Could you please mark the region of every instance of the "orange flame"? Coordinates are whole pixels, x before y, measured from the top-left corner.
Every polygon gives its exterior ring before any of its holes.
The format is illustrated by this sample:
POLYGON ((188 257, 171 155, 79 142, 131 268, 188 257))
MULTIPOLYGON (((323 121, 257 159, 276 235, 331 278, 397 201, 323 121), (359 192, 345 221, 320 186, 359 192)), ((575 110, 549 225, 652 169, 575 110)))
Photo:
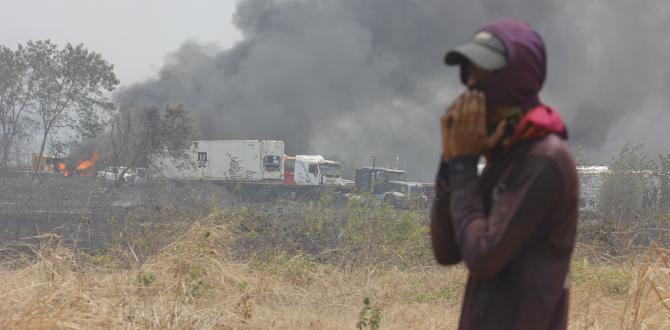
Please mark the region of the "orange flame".
POLYGON ((76 162, 76 166, 72 166, 72 163, 68 163, 67 161, 60 159, 56 161, 55 166, 60 173, 64 176, 68 177, 73 176, 95 176, 94 168, 96 164, 100 157, 99 153, 95 152, 89 159, 82 161, 76 162))
POLYGON ((65 176, 70 176, 70 172, 67 168, 66 164, 64 162, 60 162, 56 164, 56 165, 59 171, 65 176))
POLYGON ((91 158, 80 163, 79 164, 76 169, 79 171, 84 171, 92 169, 95 164, 99 158, 99 155, 96 151, 91 158))
POLYGON ((75 172, 77 176, 94 176, 95 174, 93 170, 96 163, 99 158, 99 153, 95 152, 89 159, 79 162, 78 162, 76 167, 75 172))

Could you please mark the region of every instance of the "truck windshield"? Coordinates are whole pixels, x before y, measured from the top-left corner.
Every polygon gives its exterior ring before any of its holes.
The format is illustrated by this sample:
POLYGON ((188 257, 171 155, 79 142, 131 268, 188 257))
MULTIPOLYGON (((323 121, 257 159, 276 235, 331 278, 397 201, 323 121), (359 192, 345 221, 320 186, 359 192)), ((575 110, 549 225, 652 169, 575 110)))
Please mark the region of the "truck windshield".
POLYGON ((339 164, 320 164, 320 168, 322 175, 326 176, 327 177, 341 177, 341 173, 340 171, 339 164))
POLYGON ((386 172, 387 180, 390 181, 406 181, 406 176, 405 172, 397 171, 388 171, 386 172))
POLYGON ((418 185, 414 185, 409 187, 408 187, 411 193, 414 194, 422 194, 426 193, 426 189, 423 187, 418 185))

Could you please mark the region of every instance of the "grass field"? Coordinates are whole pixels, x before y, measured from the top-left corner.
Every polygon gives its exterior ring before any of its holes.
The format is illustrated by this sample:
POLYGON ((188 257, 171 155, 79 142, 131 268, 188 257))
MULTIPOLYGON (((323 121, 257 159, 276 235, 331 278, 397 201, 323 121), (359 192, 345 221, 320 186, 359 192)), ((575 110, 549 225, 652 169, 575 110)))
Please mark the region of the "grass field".
MULTIPOLYGON (((464 284, 467 272, 462 266, 447 268, 429 265, 402 268, 364 263, 342 267, 320 263, 307 255, 278 253, 270 260, 239 259, 231 257, 231 245, 236 238, 228 225, 205 219, 184 231, 146 260, 140 260, 133 249, 89 256, 59 246, 56 240, 45 236, 42 247, 34 250, 35 257, 6 262, 0 271, 0 329, 79 329, 110 328, 133 329, 348 329, 451 329, 456 328, 464 284), (369 305, 363 303, 368 297, 369 305)), ((670 269, 666 252, 653 247, 647 254, 619 259, 601 258, 587 246, 579 246, 573 264, 570 327, 574 329, 658 329, 670 327, 670 269)))

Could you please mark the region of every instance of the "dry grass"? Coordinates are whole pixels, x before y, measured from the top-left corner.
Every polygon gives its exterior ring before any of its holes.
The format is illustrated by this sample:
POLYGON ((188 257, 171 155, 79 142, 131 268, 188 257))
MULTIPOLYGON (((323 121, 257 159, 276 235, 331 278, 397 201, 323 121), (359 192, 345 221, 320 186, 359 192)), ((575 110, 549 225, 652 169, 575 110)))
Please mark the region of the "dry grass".
POLYGON ((668 260, 668 251, 654 245, 646 255, 632 256, 625 260, 614 261, 610 260, 589 263, 588 258, 578 259, 573 262, 572 269, 577 278, 573 278, 574 287, 572 291, 571 310, 571 322, 572 328, 579 329, 665 329, 670 328, 670 268, 668 260))
MULTIPOLYGON (((309 258, 299 255, 261 264, 241 263, 230 258, 228 248, 233 237, 224 226, 198 224, 147 262, 121 265, 108 257, 82 258, 71 251, 50 243, 36 251, 37 259, 23 266, 4 267, 0 272, 0 329, 94 329, 99 328, 148 329, 352 329, 356 325, 365 297, 369 297, 372 305, 380 310, 383 317, 381 329, 455 329, 466 273, 462 267, 424 267, 407 270, 367 267, 344 270, 312 262, 309 258)), ((667 252, 655 247, 646 259, 630 259, 622 261, 595 261, 586 254, 576 258, 574 266, 571 313, 571 329, 657 329, 670 327, 670 277, 667 252)), ((131 261, 134 252, 128 251, 131 261)))

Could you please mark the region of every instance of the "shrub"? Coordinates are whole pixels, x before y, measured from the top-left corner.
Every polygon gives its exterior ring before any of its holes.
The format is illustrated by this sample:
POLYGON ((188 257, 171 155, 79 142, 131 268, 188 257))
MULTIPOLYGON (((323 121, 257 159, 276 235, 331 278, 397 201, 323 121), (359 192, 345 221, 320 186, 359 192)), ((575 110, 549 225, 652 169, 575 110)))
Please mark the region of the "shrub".
POLYGON ((369 297, 365 297, 363 301, 364 305, 358 316, 358 321, 355 327, 359 330, 367 329, 376 330, 380 328, 382 318, 382 314, 380 309, 376 307, 371 306, 369 297))
POLYGON ((426 214, 416 211, 399 211, 384 203, 373 198, 365 198, 358 200, 343 200, 332 194, 325 194, 317 201, 305 204, 291 204, 286 202, 276 205, 268 212, 253 211, 243 208, 237 216, 232 217, 237 235, 236 248, 237 255, 243 258, 253 257, 260 260, 271 261, 281 252, 292 256, 301 255, 306 256, 317 262, 327 263, 347 267, 353 264, 383 264, 405 267, 432 263, 432 254, 429 244, 426 214))

